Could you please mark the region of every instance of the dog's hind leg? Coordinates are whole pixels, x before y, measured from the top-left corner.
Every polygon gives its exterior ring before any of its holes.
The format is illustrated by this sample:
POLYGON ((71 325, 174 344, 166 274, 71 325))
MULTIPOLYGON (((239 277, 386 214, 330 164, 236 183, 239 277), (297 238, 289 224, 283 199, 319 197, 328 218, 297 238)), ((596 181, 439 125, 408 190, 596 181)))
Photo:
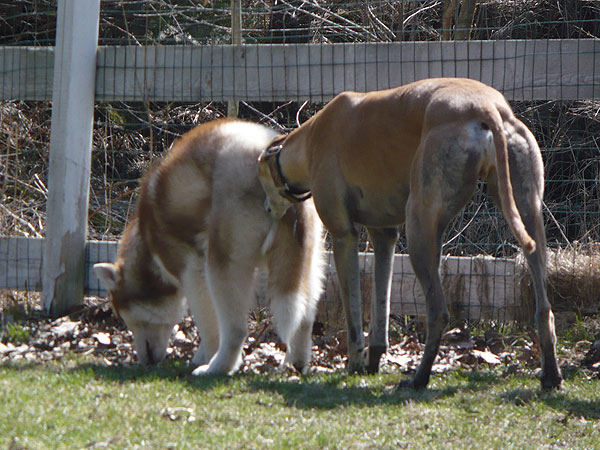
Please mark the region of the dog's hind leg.
POLYGON ((306 232, 303 224, 301 225, 302 240, 298 239, 291 227, 280 226, 277 242, 267 255, 267 265, 269 276, 269 286, 270 308, 280 337, 287 344, 287 350, 285 362, 292 364, 300 373, 306 373, 311 359, 313 322, 316 314, 317 303, 321 294, 323 281, 323 268, 321 227, 311 232, 306 232))
POLYGON ((428 383, 432 366, 437 355, 442 334, 449 320, 449 316, 439 272, 441 241, 441 233, 436 222, 427 217, 419 216, 409 212, 406 227, 410 257, 413 268, 422 288, 426 300, 427 330, 425 351, 416 373, 411 381, 401 385, 411 387, 418 389, 425 387, 428 383))
POLYGON ((543 389, 549 389, 560 388, 562 384, 562 376, 558 365, 556 351, 556 339, 554 317, 546 290, 546 243, 544 238, 543 221, 541 211, 535 216, 528 216, 524 207, 517 202, 517 204, 529 235, 536 241, 537 247, 533 253, 529 254, 525 253, 533 284, 536 302, 535 322, 537 327, 541 351, 541 366, 542 370, 540 379, 543 389))
POLYGON ((205 265, 204 258, 200 255, 187 256, 186 267, 181 278, 183 292, 188 301, 188 304, 200 337, 200 344, 198 349, 192 360, 192 365, 197 366, 207 364, 218 349, 219 339, 216 314, 207 284, 205 276, 205 265))
POLYGON ((209 260, 207 267, 207 278, 209 287, 216 313, 219 333, 219 343, 218 350, 207 365, 200 366, 194 370, 193 375, 212 374, 223 374, 230 375, 238 369, 242 362, 242 353, 243 345, 248 333, 247 317, 254 298, 254 270, 248 270, 254 265, 238 261, 224 261, 220 263, 209 260))
POLYGON ((375 297, 372 301, 368 353, 368 362, 367 369, 368 373, 378 373, 381 355, 387 351, 389 330, 390 298, 393 267, 394 249, 399 235, 398 228, 369 228, 368 232, 375 251, 375 297))
POLYGON ((285 362, 292 364, 300 373, 306 373, 310 363, 312 346, 312 331, 316 310, 315 305, 310 305, 304 295, 299 292, 293 292, 286 294, 272 294, 270 305, 270 309, 275 321, 279 336, 285 343, 287 347, 285 362))
MULTIPOLYGON (((516 204, 528 234, 536 241, 536 250, 530 254, 524 252, 530 270, 536 303, 535 320, 539 336, 541 351, 541 384, 544 389, 561 388, 562 378, 558 365, 555 346, 556 342, 554 319, 546 289, 546 242, 543 224, 542 208, 543 188, 543 164, 537 144, 532 134, 522 123, 517 121, 513 125, 505 123, 508 133, 508 145, 511 179, 516 204)), ((500 204, 497 198, 497 178, 493 172, 488 181, 489 190, 497 205, 500 204)))
POLYGON ((408 202, 406 228, 410 259, 425 296, 427 319, 427 331, 425 351, 420 364, 412 380, 401 385, 418 389, 423 388, 428 384, 432 367, 438 352, 442 335, 449 320, 449 316, 439 270, 443 232, 450 221, 464 206, 471 197, 476 187, 480 162, 484 153, 479 149, 465 146, 471 142, 456 135, 456 129, 452 126, 430 134, 421 145, 417 159, 414 164, 411 182, 411 191, 408 202))

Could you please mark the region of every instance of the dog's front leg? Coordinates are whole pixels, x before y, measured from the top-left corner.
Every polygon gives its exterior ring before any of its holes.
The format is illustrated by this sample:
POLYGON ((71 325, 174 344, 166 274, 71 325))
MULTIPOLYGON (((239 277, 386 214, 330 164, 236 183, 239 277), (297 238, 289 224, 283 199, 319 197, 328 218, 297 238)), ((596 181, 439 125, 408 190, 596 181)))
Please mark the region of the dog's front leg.
POLYGON ((208 262, 206 270, 208 284, 217 318, 219 342, 218 350, 213 356, 208 364, 197 367, 192 373, 196 375, 216 374, 229 375, 237 371, 242 363, 242 353, 244 342, 247 336, 247 318, 254 299, 254 271, 247 269, 252 265, 246 260, 229 261, 220 259, 221 255, 216 251, 209 250, 208 262))
POLYGON ((218 349, 219 342, 219 338, 216 313, 206 281, 204 269, 204 261, 201 255, 193 254, 188 256, 186 268, 181 277, 183 292, 188 301, 188 304, 200 337, 200 344, 196 353, 192 359, 192 365, 195 367, 201 365, 207 364, 218 349))
POLYGON ((362 323, 362 307, 360 291, 360 280, 356 230, 353 228, 347 232, 332 234, 334 257, 342 298, 347 327, 347 336, 348 358, 347 369, 349 373, 365 373, 365 344, 362 323))
POLYGON ((393 268, 394 248, 399 235, 397 228, 369 228, 368 232, 375 251, 375 297, 372 301, 371 308, 371 316, 369 332, 368 358, 367 373, 378 373, 381 356, 387 351, 389 331, 390 297, 393 268))

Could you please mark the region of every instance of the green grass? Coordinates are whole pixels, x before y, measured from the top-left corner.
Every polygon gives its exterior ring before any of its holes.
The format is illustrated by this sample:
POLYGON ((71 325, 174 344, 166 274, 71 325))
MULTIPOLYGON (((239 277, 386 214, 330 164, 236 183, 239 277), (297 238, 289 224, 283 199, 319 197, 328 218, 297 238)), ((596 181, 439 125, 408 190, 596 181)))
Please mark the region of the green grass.
POLYGON ((115 449, 258 448, 315 448, 497 449, 600 449, 600 379, 589 380, 582 372, 571 373, 563 391, 552 393, 541 392, 535 377, 505 376, 491 372, 454 371, 434 377, 426 391, 397 391, 393 388, 402 375, 390 374, 372 376, 312 375, 301 380, 276 374, 194 378, 181 365, 171 364, 156 368, 107 367, 92 359, 76 359, 60 363, 0 365, 0 448, 54 449, 107 448, 115 449))
POLYGON ((31 338, 29 331, 19 323, 8 323, 4 329, 0 328, 0 341, 5 340, 14 344, 28 343, 31 338))

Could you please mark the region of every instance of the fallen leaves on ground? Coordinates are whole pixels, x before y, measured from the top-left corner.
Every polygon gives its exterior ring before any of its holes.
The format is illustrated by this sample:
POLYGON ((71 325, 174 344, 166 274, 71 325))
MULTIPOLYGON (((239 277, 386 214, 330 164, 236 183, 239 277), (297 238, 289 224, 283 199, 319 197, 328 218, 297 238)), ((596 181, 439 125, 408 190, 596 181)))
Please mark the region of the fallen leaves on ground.
MULTIPOLYGON (((24 361, 39 362, 62 359, 68 352, 95 356, 108 366, 128 366, 136 363, 132 333, 114 316, 106 303, 97 303, 88 306, 79 313, 55 320, 31 317, 19 323, 28 338, 12 342, 5 335, 0 343, 0 362, 24 361)), ((533 372, 539 366, 539 349, 534 332, 515 332, 506 334, 490 329, 481 334, 472 334, 469 328, 459 327, 448 330, 443 337, 438 357, 433 367, 434 374, 458 368, 498 367, 505 373, 533 372)), ((249 336, 244 347, 244 363, 240 371, 246 373, 285 372, 291 377, 298 375, 285 362, 285 344, 279 341, 267 315, 260 314, 258 319, 249 321, 249 336)), ((346 348, 345 331, 327 332, 323 324, 316 324, 313 349, 311 371, 317 373, 338 372, 344 370, 346 361, 346 348)), ((417 368, 425 345, 414 332, 396 333, 387 352, 381 357, 380 372, 412 372, 417 368)), ((600 376, 600 342, 581 341, 561 355, 560 362, 563 367, 579 367, 595 376, 600 376)), ((190 360, 197 347, 198 335, 191 318, 187 317, 174 328, 167 360, 190 360)), ((178 411, 165 411, 165 417, 177 421, 186 412, 178 411)))

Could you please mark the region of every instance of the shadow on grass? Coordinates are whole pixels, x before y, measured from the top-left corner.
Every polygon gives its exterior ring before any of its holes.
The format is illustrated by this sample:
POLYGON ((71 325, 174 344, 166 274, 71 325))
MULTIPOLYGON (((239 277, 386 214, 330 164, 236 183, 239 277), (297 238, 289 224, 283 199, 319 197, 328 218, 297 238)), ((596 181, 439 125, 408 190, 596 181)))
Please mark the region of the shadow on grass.
POLYGON ((159 379, 182 383, 199 390, 209 390, 219 386, 230 384, 234 377, 218 376, 195 377, 191 374, 192 369, 183 362, 177 361, 148 366, 137 365, 129 366, 107 366, 99 364, 89 363, 85 363, 73 368, 73 370, 91 371, 95 377, 122 383, 126 382, 141 381, 151 381, 159 379))
POLYGON ((590 392, 579 393, 579 391, 596 390, 596 385, 582 381, 582 375, 584 380, 589 380, 589 376, 577 368, 571 370, 563 369, 563 375, 564 379, 562 389, 558 390, 542 390, 538 384, 538 389, 529 389, 522 387, 512 389, 501 394, 500 397, 503 401, 512 403, 518 406, 524 406, 535 403, 543 403, 559 412, 567 416, 580 417, 591 420, 600 419, 600 396, 597 395, 591 399, 582 397, 589 396, 590 392))
POLYGON ((192 369, 183 361, 171 361, 152 366, 136 365, 108 365, 96 362, 52 361, 45 362, 35 361, 20 361, 16 362, 0 363, 0 368, 23 373, 30 371, 42 371, 54 374, 69 372, 116 383, 127 383, 139 381, 144 382, 150 382, 156 380, 166 380, 190 385, 194 388, 208 390, 220 386, 229 384, 233 378, 216 376, 198 377, 191 375, 192 369))
POLYGON ((570 387, 568 386, 559 391, 554 391, 532 390, 521 388, 514 389, 502 394, 501 398, 505 401, 512 403, 518 406, 524 406, 535 403, 543 403, 561 413, 565 415, 565 420, 569 417, 584 418, 588 420, 595 420, 600 419, 600 398, 592 399, 585 399, 576 397, 573 393, 569 393, 570 387))
POLYGON ((570 397, 566 393, 559 392, 542 399, 547 405, 559 411, 565 412, 574 417, 582 417, 586 419, 600 419, 600 399, 592 400, 586 400, 570 397))
POLYGON ((380 380, 370 376, 348 376, 340 372, 340 374, 329 375, 325 378, 319 377, 307 377, 301 383, 273 380, 257 377, 248 383, 248 387, 256 391, 274 392, 284 398, 287 405, 299 408, 308 409, 316 408, 323 409, 329 409, 347 405, 375 406, 380 405, 400 405, 411 402, 420 402, 427 403, 450 397, 464 391, 478 391, 487 389, 491 385, 502 381, 493 374, 485 375, 470 373, 464 373, 464 379, 456 382, 446 383, 440 387, 434 385, 422 390, 408 389, 397 389, 401 377, 394 377, 393 382, 387 383, 382 387, 380 380))
POLYGON ((345 405, 375 406, 384 404, 395 405, 411 402, 422 402, 426 403, 453 396, 460 392, 484 390, 503 381, 492 373, 466 372, 452 376, 450 381, 436 381, 424 390, 404 389, 397 389, 397 384, 408 375, 390 374, 368 376, 348 375, 342 372, 330 374, 312 375, 304 377, 299 382, 297 378, 291 380, 279 374, 238 374, 230 377, 224 376, 206 376, 198 377, 191 375, 191 368, 182 361, 171 361, 154 366, 111 366, 90 362, 78 363, 65 370, 86 373, 93 377, 118 383, 149 382, 156 380, 166 380, 186 385, 190 389, 200 391, 209 391, 221 386, 236 384, 235 388, 243 392, 262 392, 276 394, 284 398, 287 405, 298 408, 312 408, 329 409, 345 405))
MULTIPOLYGON (((273 393, 282 397, 288 406, 305 409, 330 409, 346 405, 376 406, 381 405, 400 405, 412 402, 428 403, 452 397, 461 393, 485 391, 506 383, 506 377, 492 372, 468 371, 456 371, 443 375, 433 375, 429 387, 423 390, 397 389, 397 385, 407 374, 389 374, 369 376, 349 376, 343 372, 331 374, 312 375, 293 381, 276 374, 239 374, 231 377, 221 376, 196 377, 191 375, 191 368, 182 361, 171 361, 157 366, 110 366, 91 362, 75 363, 69 366, 37 363, 0 364, 0 366, 20 371, 37 370, 44 366, 43 370, 58 373, 66 370, 83 373, 93 377, 118 383, 126 383, 140 381, 166 380, 183 384, 192 390, 207 391, 233 384, 242 392, 258 392, 273 393)), ((576 382, 575 376, 567 376, 564 390, 552 392, 542 391, 537 384, 536 388, 524 387, 531 384, 523 377, 523 387, 519 387, 497 394, 501 401, 524 407, 541 402, 565 415, 590 419, 600 419, 600 397, 589 399, 575 391, 588 388, 576 382)), ((589 389, 595 389, 591 383, 589 389)))

